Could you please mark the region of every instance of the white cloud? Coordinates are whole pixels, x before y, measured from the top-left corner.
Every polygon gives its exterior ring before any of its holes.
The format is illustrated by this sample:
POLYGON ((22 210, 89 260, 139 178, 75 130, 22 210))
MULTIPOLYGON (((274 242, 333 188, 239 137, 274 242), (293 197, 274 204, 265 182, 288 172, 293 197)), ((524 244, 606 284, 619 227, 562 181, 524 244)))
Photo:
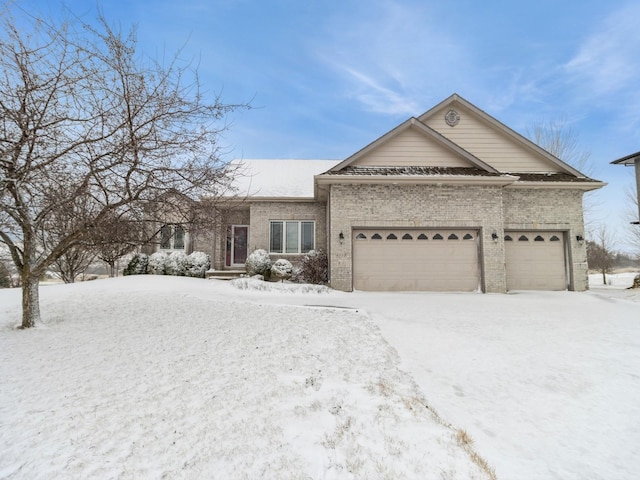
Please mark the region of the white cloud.
POLYGON ((637 89, 640 72, 640 65, 637 60, 640 56, 640 36, 637 29, 637 21, 640 16, 640 4, 631 3, 626 6, 612 13, 587 37, 579 51, 565 66, 567 72, 575 83, 596 95, 608 95, 618 93, 630 88, 637 89))
POLYGON ((339 77, 343 96, 357 100, 364 110, 397 116, 418 115, 422 109, 443 95, 453 93, 455 81, 465 77, 461 74, 466 65, 464 53, 448 32, 441 31, 429 11, 423 6, 387 2, 368 6, 366 11, 350 12, 355 18, 346 18, 345 12, 329 21, 325 35, 316 46, 316 54, 320 62, 328 66, 339 77))

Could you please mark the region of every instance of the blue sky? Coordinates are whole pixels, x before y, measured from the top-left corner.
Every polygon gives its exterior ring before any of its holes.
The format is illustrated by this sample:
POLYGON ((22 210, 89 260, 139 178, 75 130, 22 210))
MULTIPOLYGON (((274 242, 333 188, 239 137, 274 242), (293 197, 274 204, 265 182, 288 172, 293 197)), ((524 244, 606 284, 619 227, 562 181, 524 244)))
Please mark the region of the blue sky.
MULTIPOLYGON (((609 165, 610 161, 640 150, 640 34, 636 28, 640 15, 640 3, 636 0, 484 0, 412 0, 398 1, 376 0, 104 0, 100 5, 109 21, 125 28, 137 24, 140 49, 153 56, 174 53, 182 47, 181 58, 198 62, 204 87, 227 103, 251 102, 253 108, 229 116, 230 126, 223 139, 227 158, 346 158, 409 117, 417 116, 455 92, 522 134, 536 122, 564 120, 579 135, 580 148, 591 153, 592 176, 610 183, 599 195, 601 205, 593 216, 618 232, 619 248, 626 248, 623 230, 627 227, 625 190, 633 185, 633 169, 609 165)), ((19 0, 19 4, 31 12, 57 16, 64 5, 87 22, 95 20, 97 3, 90 0, 19 0)))

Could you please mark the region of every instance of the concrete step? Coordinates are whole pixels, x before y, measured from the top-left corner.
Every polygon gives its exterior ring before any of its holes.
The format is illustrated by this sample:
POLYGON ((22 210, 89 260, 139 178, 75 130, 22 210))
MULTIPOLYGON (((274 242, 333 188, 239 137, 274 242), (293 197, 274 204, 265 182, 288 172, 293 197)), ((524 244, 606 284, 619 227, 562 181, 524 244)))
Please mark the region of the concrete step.
POLYGON ((206 272, 206 279, 215 279, 228 280, 241 277, 242 275, 246 274, 245 270, 210 270, 206 272))

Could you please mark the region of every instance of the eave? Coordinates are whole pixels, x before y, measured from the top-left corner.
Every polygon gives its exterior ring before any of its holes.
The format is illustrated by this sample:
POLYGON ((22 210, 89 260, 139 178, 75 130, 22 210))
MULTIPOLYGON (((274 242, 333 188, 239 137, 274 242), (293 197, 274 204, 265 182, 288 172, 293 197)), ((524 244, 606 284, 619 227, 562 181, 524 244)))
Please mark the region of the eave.
POLYGON ((507 188, 517 188, 540 189, 569 189, 587 191, 597 190, 607 185, 607 182, 590 181, 592 182, 581 182, 577 181, 569 182, 559 182, 537 181, 518 181, 504 187, 507 188))
POLYGON ((419 175, 409 176, 343 175, 337 175, 323 174, 314 177, 315 181, 315 194, 317 199, 324 199, 330 185, 391 185, 395 186, 402 185, 429 185, 442 186, 446 185, 459 186, 482 186, 503 187, 511 184, 517 181, 518 177, 508 175, 500 176, 456 175, 419 175))
POLYGON ((286 202, 291 203, 311 203, 317 201, 315 197, 302 197, 280 196, 248 196, 244 197, 221 197, 221 201, 235 204, 246 203, 270 202, 271 203, 277 202, 284 203, 286 202))
POLYGON ((611 164, 615 164, 629 166, 634 166, 636 161, 640 160, 640 152, 637 152, 621 158, 610 162, 611 164))

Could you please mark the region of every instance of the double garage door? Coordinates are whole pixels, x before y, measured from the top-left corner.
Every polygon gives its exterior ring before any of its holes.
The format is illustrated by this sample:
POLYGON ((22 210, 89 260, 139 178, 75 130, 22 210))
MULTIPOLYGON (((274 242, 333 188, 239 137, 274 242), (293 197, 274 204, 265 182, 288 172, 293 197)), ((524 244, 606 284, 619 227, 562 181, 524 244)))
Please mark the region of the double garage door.
MULTIPOLYGON (((353 281, 355 290, 372 291, 473 291, 480 288, 481 270, 479 266, 479 233, 477 229, 369 229, 353 230, 353 281)), ((565 290, 568 285, 564 236, 561 232, 543 231, 507 231, 504 238, 507 290, 565 290)))
POLYGON ((355 290, 374 291, 472 291, 478 289, 480 282, 480 273, 478 257, 478 230, 466 230, 428 229, 422 230, 400 229, 362 229, 353 231, 353 264, 354 286, 355 290))

